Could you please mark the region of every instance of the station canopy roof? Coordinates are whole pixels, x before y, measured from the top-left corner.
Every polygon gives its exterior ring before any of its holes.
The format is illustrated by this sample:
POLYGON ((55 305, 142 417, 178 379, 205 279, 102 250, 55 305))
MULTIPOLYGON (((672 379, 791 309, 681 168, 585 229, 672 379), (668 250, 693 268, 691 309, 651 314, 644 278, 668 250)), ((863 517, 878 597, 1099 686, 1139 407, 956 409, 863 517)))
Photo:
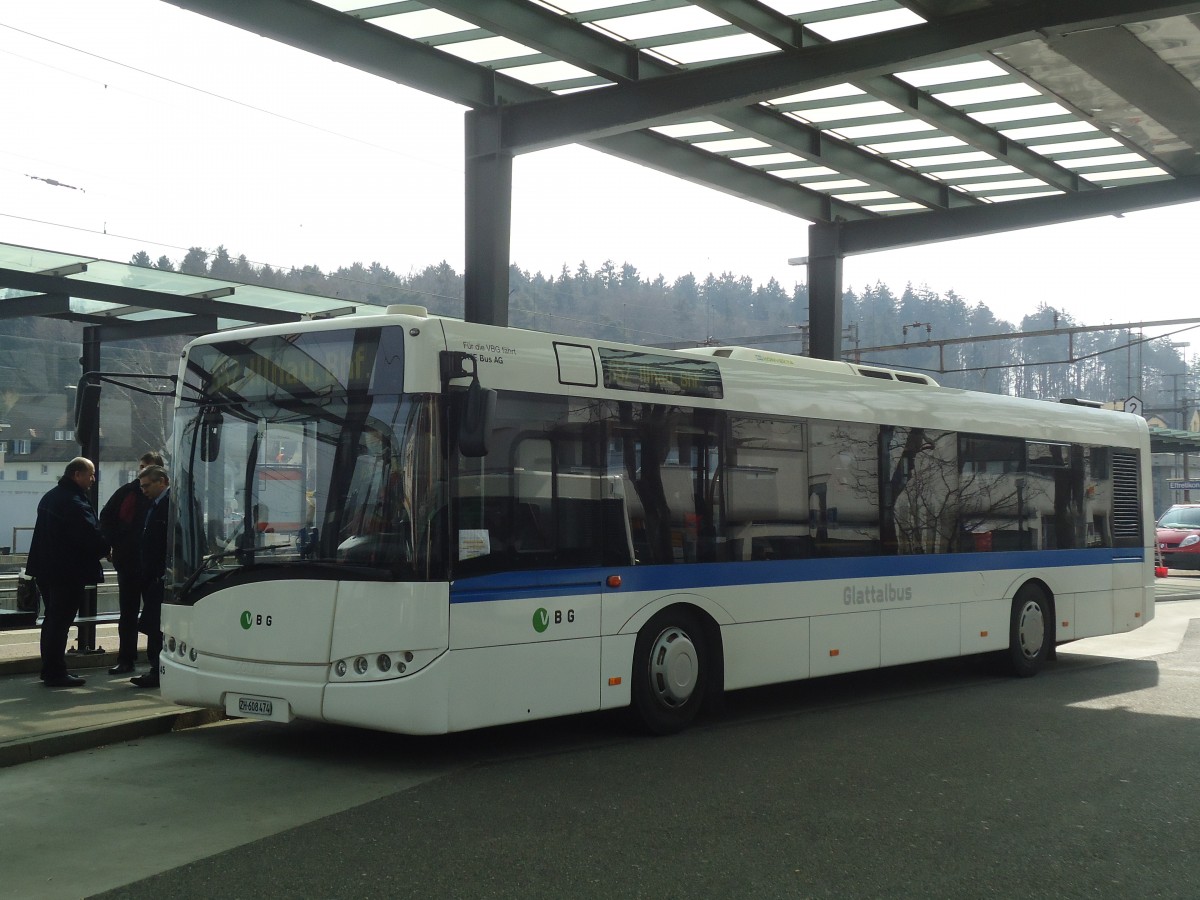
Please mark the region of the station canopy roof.
POLYGON ((170 0, 175 4, 497 116, 493 147, 518 153, 575 141, 817 223, 847 226, 841 252, 850 253, 1200 199, 1200 3, 1145 0, 772 0, 413 0, 367 4, 358 0, 170 0))
POLYGON ((1151 453, 1195 453, 1200 452, 1200 433, 1159 427, 1150 426, 1151 453))
POLYGON ((254 323, 281 323, 357 313, 358 309, 342 300, 69 254, 0 243, 0 295, 7 287, 9 296, 0 296, 0 319, 35 315, 100 326, 102 340, 175 334, 201 334, 254 323))

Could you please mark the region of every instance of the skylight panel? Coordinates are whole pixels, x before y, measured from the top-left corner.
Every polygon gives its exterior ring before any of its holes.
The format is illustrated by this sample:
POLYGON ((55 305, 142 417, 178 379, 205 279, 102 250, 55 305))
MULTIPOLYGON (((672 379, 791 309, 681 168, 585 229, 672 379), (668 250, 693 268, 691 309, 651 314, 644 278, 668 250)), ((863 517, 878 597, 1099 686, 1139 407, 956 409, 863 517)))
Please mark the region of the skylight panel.
POLYGON ((992 124, 1000 122, 1012 122, 1052 117, 1062 115, 1072 115, 1069 110, 1057 103, 1046 103, 1027 107, 1013 107, 995 110, 987 110, 967 113, 970 117, 984 124, 992 124))
POLYGON ((1046 144, 1030 144, 1029 149, 1041 154, 1049 156, 1057 153, 1080 152, 1109 148, 1114 148, 1122 146, 1118 140, 1110 137, 1104 137, 1088 140, 1080 140, 1046 144))
POLYGON ((790 114, 794 117, 803 119, 809 122, 818 123, 830 121, 841 121, 853 119, 889 115, 902 114, 901 110, 889 103, 882 101, 870 101, 861 103, 813 109, 793 110, 790 114))
POLYGON ((957 107, 1030 97, 1041 95, 1033 86, 1018 82, 1010 84, 950 91, 932 94, 936 99, 951 106, 957 107))
POLYGON ((770 145, 756 138, 734 138, 724 140, 697 142, 692 146, 716 153, 727 153, 744 150, 769 147, 770 145))
POLYGON ((767 102, 773 105, 780 105, 794 103, 803 103, 831 99, 837 99, 850 96, 860 96, 865 95, 865 91, 849 84, 839 84, 820 89, 773 99, 767 102))
POLYGON ((908 119, 899 121, 856 126, 840 127, 830 132, 847 140, 857 140, 863 138, 878 137, 888 135, 897 135, 916 132, 936 130, 934 125, 915 119, 908 119))
POLYGON ((863 0, 762 0, 763 4, 774 9, 778 12, 791 16, 806 13, 863 5, 863 0))
POLYGON ((1159 177, 1167 175, 1166 171, 1156 166, 1146 166, 1146 167, 1108 172, 1098 172, 1086 174, 1087 180, 1095 182, 1134 179, 1142 179, 1159 177))
POLYGON ((856 179, 843 179, 843 180, 823 182, 813 182, 805 185, 815 190, 826 191, 842 190, 851 188, 866 187, 870 186, 866 182, 856 179))
POLYGON ((808 166, 792 169, 771 170, 769 174, 788 180, 795 180, 805 178, 814 178, 830 176, 840 174, 835 170, 829 167, 817 166, 808 166))
POLYGON ((993 166, 954 170, 940 171, 936 173, 929 173, 930 175, 944 181, 955 182, 984 178, 990 178, 1001 175, 1018 174, 1022 170, 1010 165, 997 165, 993 166))
POLYGON ((994 203, 1010 202, 1015 200, 1028 199, 1053 195, 1060 195, 1065 192, 1055 189, 1048 189, 1046 190, 997 195, 992 197, 981 197, 985 202, 994 203))
POLYGON ((715 27, 728 26, 727 21, 698 7, 689 5, 684 7, 605 19, 595 19, 590 23, 625 40, 640 40, 715 27))
POLYGON ((958 186, 969 192, 983 194, 1012 189, 1035 187, 1046 187, 1045 182, 1035 178, 1023 178, 997 182, 985 182, 977 184, 963 184, 958 186))
POLYGON ((475 29, 475 25, 438 10, 428 9, 414 12, 369 19, 369 23, 409 38, 417 40, 430 37, 471 30, 475 29))
POLYGON ((765 154, 750 156, 736 157, 735 161, 752 166, 763 166, 790 163, 794 163, 803 162, 803 158, 793 153, 786 153, 779 153, 765 154))
POLYGON ((897 195, 888 191, 870 191, 868 192, 850 193, 834 194, 835 199, 856 203, 875 200, 895 199, 897 195))
POLYGON ((653 48, 659 53, 682 64, 692 64, 778 52, 778 48, 757 36, 746 34, 729 36, 661 46, 653 48))
POLYGON ((944 154, 903 158, 898 161, 915 168, 933 168, 941 166, 990 161, 996 159, 991 154, 981 151, 964 153, 944 154))
POLYGON ((507 38, 498 36, 471 41, 444 45, 438 48, 470 62, 485 63, 491 60, 506 59, 527 55, 535 55, 539 52, 507 38))
MULTIPOLYGON (((1059 160, 1057 164, 1072 169, 1082 169, 1092 167, 1130 163, 1140 164, 1146 162, 1144 158, 1136 153, 1125 153, 1103 156, 1094 156, 1059 160)), ((1093 178, 1089 174, 1087 178, 1093 178)))
POLYGON ((729 127, 712 122, 699 122, 683 123, 661 126, 654 126, 652 130, 671 138, 683 138, 706 134, 728 133, 733 130, 729 127))
POLYGON ((1020 141, 1036 138, 1058 136, 1099 131, 1093 125, 1082 121, 1069 122, 1001 130, 1003 134, 1012 139, 1020 141))
POLYGON ((541 5, 570 14, 589 12, 611 8, 615 9, 630 6, 630 0, 549 0, 549 2, 542 2, 542 0, 533 0, 541 5))
POLYGON ((940 137, 867 144, 863 145, 869 149, 884 155, 899 155, 931 149, 938 149, 956 147, 968 147, 967 143, 959 138, 951 136, 940 136, 940 137))
POLYGON ((838 41, 915 25, 922 24, 926 21, 909 9, 897 9, 882 12, 815 23, 808 26, 814 32, 831 41, 838 41))
POLYGON ((863 208, 869 211, 883 213, 918 211, 927 209, 925 205, 910 201, 895 203, 878 204, 864 205, 863 208))
POLYGON ((574 65, 561 60, 504 68, 497 71, 529 84, 540 85, 552 82, 575 78, 588 77, 594 74, 574 65))
POLYGON ((1007 71, 993 62, 985 60, 972 62, 961 63, 897 73, 896 77, 915 87, 926 88, 935 85, 944 85, 953 89, 965 87, 962 83, 1008 75, 1007 71))

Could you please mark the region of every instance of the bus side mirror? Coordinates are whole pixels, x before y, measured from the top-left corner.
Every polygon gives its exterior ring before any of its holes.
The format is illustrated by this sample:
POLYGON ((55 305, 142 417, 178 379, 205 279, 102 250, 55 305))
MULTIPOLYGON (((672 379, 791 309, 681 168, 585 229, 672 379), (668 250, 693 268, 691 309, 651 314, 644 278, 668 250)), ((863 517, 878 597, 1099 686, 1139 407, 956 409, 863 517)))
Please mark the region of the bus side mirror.
POLYGON ((82 445, 94 431, 98 424, 99 403, 101 392, 100 384, 90 382, 85 375, 78 384, 75 399, 74 419, 76 440, 82 445))
POLYGON ((459 452, 466 457, 482 457, 488 454, 488 440, 493 427, 496 398, 496 390, 482 388, 477 379, 473 379, 463 397, 459 420, 458 437, 459 452))
POLYGON ((201 410, 199 427, 200 457, 203 462, 213 462, 220 456, 220 443, 223 418, 220 412, 217 408, 209 406, 201 410))

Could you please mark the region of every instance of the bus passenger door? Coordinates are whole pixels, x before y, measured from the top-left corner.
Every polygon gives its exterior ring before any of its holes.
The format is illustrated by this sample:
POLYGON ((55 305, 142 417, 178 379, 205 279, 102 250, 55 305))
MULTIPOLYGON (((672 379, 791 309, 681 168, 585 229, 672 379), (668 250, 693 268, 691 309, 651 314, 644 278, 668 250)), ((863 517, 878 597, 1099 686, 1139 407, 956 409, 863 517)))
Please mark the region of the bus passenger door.
POLYGON ((613 480, 566 464, 547 438, 519 438, 511 454, 512 468, 506 472, 480 468, 474 474, 463 463, 455 480, 455 532, 451 537, 455 576, 451 592, 450 649, 455 659, 450 708, 452 729, 597 710, 600 703, 600 623, 606 517, 611 512, 605 498, 613 480))

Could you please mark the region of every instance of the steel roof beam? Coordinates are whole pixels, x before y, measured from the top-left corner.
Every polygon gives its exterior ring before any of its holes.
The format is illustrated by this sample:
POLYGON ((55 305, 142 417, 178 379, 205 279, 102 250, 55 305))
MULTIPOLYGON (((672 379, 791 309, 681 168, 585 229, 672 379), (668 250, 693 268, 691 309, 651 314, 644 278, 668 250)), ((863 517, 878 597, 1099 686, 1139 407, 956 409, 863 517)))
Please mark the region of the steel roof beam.
POLYGON ((189 315, 132 323, 108 323, 98 327, 99 340, 104 343, 125 340, 174 336, 198 336, 218 331, 218 317, 214 315, 189 315))
MULTIPOLYGON (((620 84, 631 84, 636 78, 675 77, 681 70, 653 57, 633 51, 622 43, 542 8, 498 0, 478 4, 477 0, 430 0, 427 4, 483 27, 496 34, 529 45, 620 84)), ((719 120, 811 161, 834 168, 930 208, 947 208, 978 203, 974 198, 955 192, 890 161, 823 132, 819 129, 760 106, 722 110, 719 120)), ((852 218, 863 218, 860 210, 852 218)))
POLYGON ((1068 222, 1103 215, 1118 215, 1129 212, 1200 200, 1200 176, 1190 176, 1069 195, 1055 195, 934 213, 921 213, 866 222, 848 222, 833 226, 838 232, 838 250, 845 255, 858 254, 940 241, 1068 222))
MULTIPOLYGON (((139 305, 156 309, 192 314, 211 315, 244 322, 269 324, 295 322, 302 318, 301 314, 282 310, 273 310, 243 304, 184 297, 164 292, 19 271, 0 267, 0 285, 18 290, 55 294, 123 305, 139 305)), ((13 300, 0 301, 6 305, 13 300)))
POLYGON ((881 76, 896 69, 926 66, 1013 43, 1042 37, 1043 32, 1069 27, 1102 27, 1195 9, 1195 3, 1148 3, 1135 0, 1058 0, 1054 4, 1037 1, 953 16, 932 22, 803 49, 792 53, 714 65, 653 79, 502 108, 504 145, 516 152, 587 140, 672 121, 680 121, 730 104, 747 105, 798 90, 812 90, 861 78, 881 76))
MULTIPOLYGON (((1058 188, 1070 191, 1095 188, 1071 171, 1013 141, 955 108, 936 99, 928 92, 914 87, 892 75, 883 75, 872 78, 856 79, 849 82, 873 98, 885 101, 903 110, 911 116, 934 126, 938 129, 1029 173, 1058 188)), ((754 0, 691 0, 694 4, 728 20, 788 52, 793 52, 804 47, 830 43, 827 39, 792 19, 754 0), (790 45, 785 42, 789 23, 796 27, 796 38, 790 45)))
POLYGON ((37 316, 48 317, 70 312, 69 297, 64 294, 53 294, 45 293, 31 296, 15 297, 0 299, 0 319, 18 318, 28 316, 37 316))
MULTIPOLYGON (((549 92, 395 34, 308 0, 257 0, 253 4, 240 0, 166 0, 172 4, 473 109, 484 109, 500 102, 517 103, 554 97, 549 92)), ((855 206, 834 201, 817 192, 715 156, 713 165, 689 166, 680 173, 663 166, 655 157, 664 153, 664 139, 653 133, 623 134, 619 141, 601 140, 581 142, 590 147, 692 181, 810 221, 821 221, 831 207, 842 217, 860 219, 876 216, 855 206)), ((672 141, 679 146, 670 155, 691 159, 685 144, 672 141)))

